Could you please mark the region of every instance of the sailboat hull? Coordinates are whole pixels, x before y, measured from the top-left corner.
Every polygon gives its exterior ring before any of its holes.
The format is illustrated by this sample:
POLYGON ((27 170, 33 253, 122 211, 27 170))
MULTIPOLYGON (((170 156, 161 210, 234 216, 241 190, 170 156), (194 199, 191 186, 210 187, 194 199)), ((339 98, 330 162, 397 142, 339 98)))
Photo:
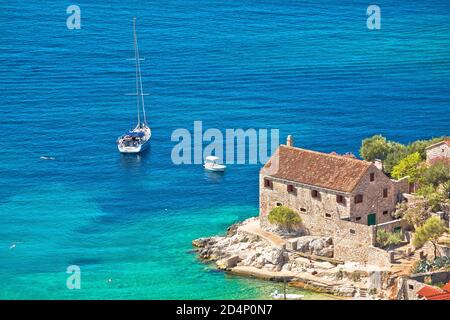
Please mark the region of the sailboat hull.
POLYGON ((128 143, 128 144, 124 142, 124 137, 120 137, 118 140, 118 148, 119 152, 124 153, 136 154, 144 151, 149 147, 150 143, 151 133, 151 129, 147 127, 143 130, 136 127, 132 132, 136 132, 136 133, 140 132, 144 132, 144 137, 139 141, 134 142, 136 143, 128 143))

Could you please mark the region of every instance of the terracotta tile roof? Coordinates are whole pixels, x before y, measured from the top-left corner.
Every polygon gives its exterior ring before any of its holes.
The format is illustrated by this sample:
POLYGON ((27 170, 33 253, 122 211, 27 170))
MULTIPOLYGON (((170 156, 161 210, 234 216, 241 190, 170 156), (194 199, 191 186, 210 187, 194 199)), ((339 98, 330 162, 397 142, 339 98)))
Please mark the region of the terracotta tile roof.
POLYGON ((442 289, 445 291, 449 292, 450 294, 450 281, 445 285, 444 285, 442 289))
POLYGON ((293 181, 300 183, 343 192, 352 192, 357 185, 372 163, 348 157, 324 153, 297 148, 284 145, 280 146, 272 157, 266 164, 261 171, 261 173, 277 178, 293 181))
POLYGON ((439 289, 426 285, 420 289, 417 293, 417 295, 419 295, 428 299, 430 297, 442 294, 444 292, 439 289))

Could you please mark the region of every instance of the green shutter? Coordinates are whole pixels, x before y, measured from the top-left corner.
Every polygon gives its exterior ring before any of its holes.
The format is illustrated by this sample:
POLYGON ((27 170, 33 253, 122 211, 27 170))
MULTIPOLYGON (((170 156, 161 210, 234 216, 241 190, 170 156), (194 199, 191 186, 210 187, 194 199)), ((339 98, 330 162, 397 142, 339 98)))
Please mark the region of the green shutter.
POLYGON ((376 214, 374 213, 370 214, 368 216, 368 224, 369 226, 374 225, 376 225, 376 214))

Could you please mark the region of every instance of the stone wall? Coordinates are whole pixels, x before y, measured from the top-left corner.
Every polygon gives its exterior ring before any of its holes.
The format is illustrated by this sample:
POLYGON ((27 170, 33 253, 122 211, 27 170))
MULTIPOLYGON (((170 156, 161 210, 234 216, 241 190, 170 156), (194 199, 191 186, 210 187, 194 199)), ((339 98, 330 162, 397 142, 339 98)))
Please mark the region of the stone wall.
POLYGON ((409 194, 410 192, 410 188, 409 175, 398 180, 395 180, 393 181, 395 185, 398 192, 402 194, 409 194))
POLYGON ((404 232, 408 230, 408 224, 405 220, 401 219, 397 219, 395 220, 394 220, 376 225, 376 229, 379 230, 384 230, 388 232, 394 232, 396 228, 400 227, 402 230, 402 232, 404 232))
POLYGON ((446 143, 442 143, 426 150, 427 161, 429 162, 430 161, 437 158, 443 157, 450 158, 450 148, 446 143))
POLYGON ((416 280, 412 279, 404 278, 402 280, 402 292, 398 292, 401 294, 399 298, 399 299, 404 300, 418 300, 417 292, 425 286, 425 284, 416 280))
POLYGON ((300 213, 324 217, 332 218, 336 220, 349 217, 350 213, 350 198, 348 194, 332 191, 291 182, 284 181, 276 178, 268 177, 272 183, 272 188, 265 187, 264 182, 265 176, 260 175, 260 215, 262 220, 266 220, 267 215, 272 209, 278 205, 286 206, 300 213), (337 195, 342 195, 344 199, 344 203, 339 203, 335 200, 337 195), (287 190, 288 183, 294 186, 294 192, 290 193, 287 190), (318 198, 313 198, 311 194, 313 190, 318 190, 318 198))
POLYGON ((379 248, 372 246, 371 245, 368 249, 368 257, 367 264, 373 265, 381 267, 388 268, 391 266, 391 256, 389 252, 379 248))
POLYGON ((368 215, 372 213, 376 213, 376 223, 383 223, 392 220, 391 213, 395 211, 395 207, 401 197, 395 183, 391 180, 382 172, 373 165, 369 169, 363 177, 358 185, 352 193, 351 211, 352 221, 364 224, 368 224, 368 215), (354 203, 354 197, 359 194, 363 194, 363 203, 354 203), (387 197, 383 197, 383 190, 387 188, 387 197), (370 181, 370 174, 374 173, 374 181, 370 181), (358 216, 361 220, 356 220, 358 216))
POLYGON ((286 206, 302 214, 314 215, 339 220, 343 219, 366 225, 368 224, 368 214, 376 213, 376 223, 384 223, 392 220, 391 213, 395 211, 395 206, 401 199, 401 193, 394 182, 387 177, 384 173, 372 165, 363 177, 358 185, 352 193, 346 193, 302 184, 284 180, 260 174, 260 214, 264 221, 268 213, 275 207, 281 205, 286 206), (363 194, 363 201, 360 203, 355 203, 355 196, 363 194), (271 181, 271 187, 266 187, 264 183, 265 179, 271 181), (288 185, 294 186, 294 192, 288 192, 288 185), (312 191, 317 191, 318 195, 315 199, 312 195, 312 191), (374 174, 374 181, 370 181, 370 173, 374 174), (387 197, 383 196, 383 189, 387 189, 387 197), (338 196, 342 198, 342 203, 337 201, 338 196))
POLYGON ((436 271, 434 272, 430 272, 411 275, 410 278, 416 281, 423 283, 430 281, 431 285, 442 283, 446 283, 450 281, 450 272, 448 271, 436 271))
POLYGON ((374 245, 375 239, 374 229, 373 227, 342 220, 337 220, 304 214, 299 214, 303 222, 303 227, 307 234, 313 235, 330 236, 333 238, 334 250, 334 258, 341 260, 366 263, 368 261, 369 249, 370 246, 374 245))

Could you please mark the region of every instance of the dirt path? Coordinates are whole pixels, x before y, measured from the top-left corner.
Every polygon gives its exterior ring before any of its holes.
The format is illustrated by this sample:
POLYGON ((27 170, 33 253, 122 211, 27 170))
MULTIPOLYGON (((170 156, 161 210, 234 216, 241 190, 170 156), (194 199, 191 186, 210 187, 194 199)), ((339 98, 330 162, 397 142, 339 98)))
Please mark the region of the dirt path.
POLYGON ((279 247, 283 246, 286 242, 279 236, 275 234, 262 230, 259 224, 259 221, 255 219, 255 220, 252 221, 239 227, 238 230, 259 236, 268 241, 273 245, 279 247))

